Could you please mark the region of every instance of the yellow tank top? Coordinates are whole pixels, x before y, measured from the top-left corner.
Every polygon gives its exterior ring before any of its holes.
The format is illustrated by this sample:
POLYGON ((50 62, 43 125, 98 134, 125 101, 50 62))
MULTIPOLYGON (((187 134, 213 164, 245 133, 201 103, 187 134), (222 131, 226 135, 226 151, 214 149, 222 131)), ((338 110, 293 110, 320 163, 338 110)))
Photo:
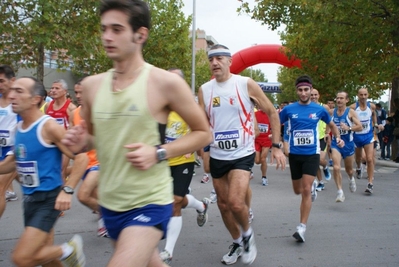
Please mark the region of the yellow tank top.
POLYGON ((142 142, 152 146, 160 144, 160 135, 157 121, 153 118, 148 109, 147 88, 149 73, 152 66, 146 63, 142 71, 133 84, 119 92, 112 92, 112 83, 113 69, 107 73, 94 99, 92 110, 92 120, 94 128, 97 156, 100 162, 101 168, 99 180, 99 201, 102 206, 113 211, 125 211, 145 206, 149 204, 167 205, 173 202, 172 180, 167 160, 156 164, 146 171, 142 171, 135 168, 128 162, 125 156, 128 151, 123 145, 142 142))
MULTIPOLYGON (((318 128, 317 130, 319 134, 319 138, 321 139, 324 138, 325 134, 326 127, 326 123, 324 121, 320 120, 319 120, 318 124, 318 128)), ((324 107, 322 103, 320 103, 320 106, 324 107)))
MULTIPOLYGON (((179 115, 175 112, 171 112, 169 115, 166 130, 166 135, 165 133, 166 138, 165 142, 171 142, 189 133, 190 132, 190 128, 189 127, 179 115)), ((175 166, 180 165, 185 163, 194 162, 195 158, 194 154, 190 154, 192 155, 188 158, 186 158, 185 155, 169 159, 169 165, 171 166, 175 166)))
POLYGON ((45 113, 45 108, 47 104, 47 102, 45 102, 40 108, 40 112, 41 110, 44 115, 45 113))

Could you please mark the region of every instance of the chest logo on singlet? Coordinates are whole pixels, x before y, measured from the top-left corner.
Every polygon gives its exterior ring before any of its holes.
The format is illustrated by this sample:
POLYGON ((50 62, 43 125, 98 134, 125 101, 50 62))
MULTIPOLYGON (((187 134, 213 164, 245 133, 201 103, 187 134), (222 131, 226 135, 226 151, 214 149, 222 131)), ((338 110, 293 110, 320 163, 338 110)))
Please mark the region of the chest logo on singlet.
POLYGON ((292 119, 294 119, 298 118, 298 114, 292 114, 292 119))
POLYGON ((56 118, 56 121, 59 125, 64 126, 64 119, 62 118, 56 118))
POLYGON ((27 153, 25 145, 21 144, 19 144, 19 145, 15 147, 15 154, 16 158, 21 159, 25 159, 27 157, 27 153))
POLYGON ((220 97, 214 97, 212 101, 212 106, 215 107, 220 107, 220 97))
POLYGON ((8 114, 7 110, 0 110, 0 116, 7 116, 8 114))
POLYGON ((319 119, 316 113, 311 113, 310 115, 309 113, 309 118, 313 119, 314 120, 318 120, 319 119))

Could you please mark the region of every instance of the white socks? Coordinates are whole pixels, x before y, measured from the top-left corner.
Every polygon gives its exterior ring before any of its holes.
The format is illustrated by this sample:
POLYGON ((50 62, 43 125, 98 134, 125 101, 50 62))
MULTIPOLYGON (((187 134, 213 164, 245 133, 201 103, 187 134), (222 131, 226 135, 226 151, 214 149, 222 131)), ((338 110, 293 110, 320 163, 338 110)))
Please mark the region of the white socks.
POLYGON ((60 259, 60 260, 64 260, 71 255, 73 251, 73 247, 71 246, 67 243, 63 243, 61 246, 62 251, 63 253, 60 259))
POLYGON ((172 257, 175 245, 180 234, 182 227, 182 217, 180 216, 174 216, 173 218, 172 216, 168 224, 167 229, 166 241, 165 250, 169 252, 171 257, 172 257))
POLYGON ((203 202, 198 200, 193 196, 189 194, 186 195, 188 201, 187 206, 184 208, 193 208, 200 212, 203 212, 205 208, 204 209, 204 204, 203 202))

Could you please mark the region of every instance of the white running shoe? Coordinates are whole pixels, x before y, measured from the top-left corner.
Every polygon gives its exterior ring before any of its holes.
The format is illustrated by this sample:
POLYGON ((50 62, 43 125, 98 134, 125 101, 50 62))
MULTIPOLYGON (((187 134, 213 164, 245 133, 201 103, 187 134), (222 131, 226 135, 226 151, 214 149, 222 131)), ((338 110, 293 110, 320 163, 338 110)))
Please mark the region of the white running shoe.
POLYGON ((86 263, 85 256, 83 252, 83 240, 81 236, 76 234, 72 238, 68 243, 72 248, 73 246, 73 252, 68 257, 63 260, 66 266, 71 267, 84 267, 86 263))
POLYGON ((316 199, 317 197, 317 192, 316 187, 317 189, 317 183, 316 178, 313 182, 311 190, 311 199, 313 203, 316 199))
POLYGON ((6 191, 5 197, 7 202, 12 201, 14 201, 18 200, 17 194, 14 192, 10 191, 6 191))
POLYGON ((227 265, 230 265, 236 263, 239 257, 241 257, 243 252, 243 247, 240 245, 236 243, 233 243, 233 244, 229 246, 229 252, 223 256, 221 262, 227 265))
POLYGON ((208 183, 210 179, 208 175, 209 174, 204 173, 203 177, 201 181, 201 183, 205 183, 204 184, 208 183))
POLYGON ((217 195, 214 189, 213 189, 210 194, 210 202, 212 203, 216 203, 217 201, 217 195))
POLYGON ((211 201, 207 198, 205 198, 202 200, 204 207, 204 211, 200 212, 201 211, 197 211, 197 225, 201 227, 205 225, 208 219, 208 209, 210 202, 211 201))
POLYGON ((299 242, 305 242, 305 237, 306 227, 303 227, 301 224, 297 226, 297 230, 293 235, 294 238, 299 242))
POLYGON ((253 263, 257 255, 257 250, 255 241, 254 237, 254 233, 251 234, 251 235, 247 237, 243 237, 243 248, 244 248, 241 260, 242 260, 243 263, 248 265, 253 263))
POLYGON ((254 218, 254 214, 252 208, 249 208, 249 223, 251 224, 254 218))
POLYGON ((162 261, 166 264, 170 266, 171 260, 172 262, 172 257, 168 251, 167 250, 163 250, 159 255, 162 261))
POLYGON ((340 203, 344 202, 345 198, 344 194, 342 190, 338 190, 337 193, 336 202, 342 202, 340 203))
POLYGON ((356 188, 356 183, 354 178, 353 176, 350 180, 349 187, 351 193, 356 192, 357 186, 356 188))

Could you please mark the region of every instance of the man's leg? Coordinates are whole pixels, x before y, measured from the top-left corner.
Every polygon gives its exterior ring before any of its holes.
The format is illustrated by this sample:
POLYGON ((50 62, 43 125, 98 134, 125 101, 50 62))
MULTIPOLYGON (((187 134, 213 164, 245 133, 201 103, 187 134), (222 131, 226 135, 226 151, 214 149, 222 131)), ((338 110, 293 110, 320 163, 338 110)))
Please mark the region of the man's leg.
POLYGON ((98 203, 97 194, 97 190, 99 171, 90 171, 82 182, 77 195, 79 201, 90 209, 94 211, 100 211, 98 203))
POLYGON ((122 230, 115 244, 115 250, 107 266, 110 267, 129 267, 133 266, 138 267, 163 267, 166 265, 160 260, 158 249, 158 244, 163 234, 161 230, 151 226, 131 226, 122 230))
POLYGON ((342 184, 341 165, 341 161, 342 157, 340 152, 334 148, 331 148, 332 152, 333 168, 333 174, 334 180, 336 184, 337 190, 341 190, 342 192, 342 184))
POLYGON ((49 245, 52 244, 53 236, 53 230, 49 233, 33 227, 28 226, 23 233, 18 242, 13 252, 12 257, 13 263, 18 266, 33 266, 42 265, 50 262, 55 261, 53 266, 62 266, 58 259, 64 254, 60 246, 49 245))
POLYGON ((365 145, 364 148, 366 158, 367 166, 368 181, 371 185, 373 183, 374 175, 374 144, 372 143, 365 145))
POLYGON ((15 172, 11 172, 13 173, 4 174, 0 175, 0 219, 2 215, 3 214, 6 207, 6 192, 8 187, 9 187, 13 180, 15 175, 15 172))

